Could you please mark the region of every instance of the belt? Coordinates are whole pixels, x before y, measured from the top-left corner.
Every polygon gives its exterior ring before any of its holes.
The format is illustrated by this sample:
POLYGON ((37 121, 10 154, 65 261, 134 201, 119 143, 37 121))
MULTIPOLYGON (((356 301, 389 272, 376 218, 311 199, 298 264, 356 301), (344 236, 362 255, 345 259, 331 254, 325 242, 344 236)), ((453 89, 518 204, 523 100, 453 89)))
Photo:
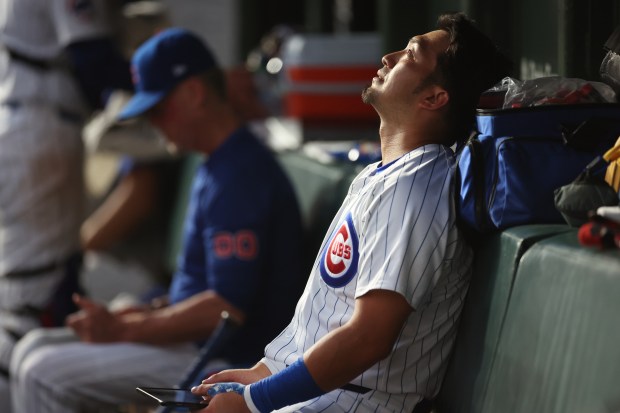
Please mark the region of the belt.
MULTIPOLYGON (((60 119, 67 122, 79 124, 83 121, 83 117, 78 113, 62 108, 56 108, 56 113, 60 119)), ((13 110, 17 110, 27 105, 22 102, 15 100, 8 100, 1 103, 0 104, 9 108, 13 110)))
POLYGON ((350 383, 349 383, 340 387, 340 389, 348 391, 351 391, 356 393, 363 394, 370 392, 372 389, 362 386, 350 383))
POLYGON ((17 270, 9 272, 4 275, 7 278, 28 278, 46 274, 58 269, 62 267, 66 264, 66 260, 62 262, 54 263, 42 266, 24 270, 17 270))
MULTIPOLYGON (((413 413, 430 413, 434 407, 434 403, 432 399, 427 399, 425 398, 418 402, 414 408, 413 413)), ((350 391, 361 394, 369 393, 372 389, 362 386, 349 383, 340 387, 341 390, 350 391)))
POLYGON ((18 61, 31 67, 36 69, 45 71, 46 70, 50 70, 53 66, 49 61, 30 57, 5 46, 4 47, 7 51, 11 59, 18 61))
POLYGON ((61 268, 65 268, 70 265, 77 265, 81 264, 82 260, 82 254, 78 252, 72 254, 67 258, 57 262, 48 263, 48 264, 37 267, 27 269, 23 270, 17 270, 11 271, 3 275, 8 279, 11 278, 27 278, 41 276, 61 268))

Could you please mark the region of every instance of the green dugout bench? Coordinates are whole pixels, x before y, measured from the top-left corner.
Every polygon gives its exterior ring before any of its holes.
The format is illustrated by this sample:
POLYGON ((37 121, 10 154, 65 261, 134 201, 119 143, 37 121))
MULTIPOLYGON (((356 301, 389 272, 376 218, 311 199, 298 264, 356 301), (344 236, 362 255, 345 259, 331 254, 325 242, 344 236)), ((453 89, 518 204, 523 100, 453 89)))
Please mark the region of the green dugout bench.
POLYGON ((576 229, 561 225, 554 226, 532 225, 513 228, 489 237, 477 251, 474 272, 460 327, 455 350, 437 401, 437 412, 549 412, 565 413, 620 412, 620 256, 620 250, 598 250, 578 244, 576 229))
MULTIPOLYGON (((563 225, 528 225, 513 228, 486 237, 476 250, 473 276, 462 316, 455 348, 440 392, 436 399, 434 413, 620 413, 620 250, 599 250, 578 245, 576 229, 563 225)), ((279 153, 278 158, 289 175, 297 193, 307 233, 307 269, 312 264, 325 233, 353 178, 363 166, 342 162, 327 164, 319 162, 298 151, 279 153)), ((196 165, 195 161, 187 167, 190 172, 196 165)))

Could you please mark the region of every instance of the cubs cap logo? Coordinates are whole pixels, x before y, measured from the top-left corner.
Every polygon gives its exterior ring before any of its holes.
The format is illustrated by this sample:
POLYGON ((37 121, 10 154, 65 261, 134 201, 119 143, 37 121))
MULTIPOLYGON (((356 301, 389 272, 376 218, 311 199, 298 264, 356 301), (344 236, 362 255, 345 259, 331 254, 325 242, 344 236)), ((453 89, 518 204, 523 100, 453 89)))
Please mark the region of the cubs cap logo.
POLYGON ((358 237, 354 227, 351 214, 349 212, 332 236, 322 254, 319 265, 322 279, 330 286, 336 288, 342 287, 349 283, 357 273, 357 269, 359 257, 358 244, 358 237))

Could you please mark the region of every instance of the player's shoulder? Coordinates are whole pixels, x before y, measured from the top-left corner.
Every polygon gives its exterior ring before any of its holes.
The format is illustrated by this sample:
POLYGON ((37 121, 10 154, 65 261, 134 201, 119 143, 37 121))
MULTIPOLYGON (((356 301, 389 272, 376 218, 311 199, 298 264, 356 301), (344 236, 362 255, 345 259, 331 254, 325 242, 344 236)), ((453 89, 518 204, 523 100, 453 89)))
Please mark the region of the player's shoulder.
POLYGON ((447 184, 454 175, 455 168, 455 164, 451 150, 441 145, 425 145, 414 150, 406 154, 396 161, 393 166, 386 171, 386 175, 382 180, 381 186, 385 192, 392 192, 400 197, 407 199, 414 193, 418 194, 423 193, 427 193, 428 189, 436 190, 440 187, 447 187, 447 184))
POLYGON ((425 173, 430 174, 437 171, 448 170, 454 165, 454 155, 450 148, 440 145, 431 144, 422 146, 414 149, 388 164, 379 167, 379 171, 395 179, 410 179, 414 176, 425 173))
POLYGON ((423 166, 435 161, 443 161, 451 163, 454 158, 454 153, 451 148, 445 146, 440 144, 427 144, 414 149, 402 157, 403 165, 412 168, 423 166))

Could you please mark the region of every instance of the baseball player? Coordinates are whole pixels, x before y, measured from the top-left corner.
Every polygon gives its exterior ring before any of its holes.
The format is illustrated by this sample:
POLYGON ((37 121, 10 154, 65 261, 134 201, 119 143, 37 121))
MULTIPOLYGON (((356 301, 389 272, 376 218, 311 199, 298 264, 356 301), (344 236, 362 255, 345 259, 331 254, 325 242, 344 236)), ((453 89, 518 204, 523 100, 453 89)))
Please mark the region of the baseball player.
MULTIPOLYGON (((1 394, 6 387, 10 356, 15 342, 28 331, 41 325, 59 325, 72 307, 70 297, 77 287, 77 271, 79 267, 78 232, 82 220, 83 188, 83 154, 81 136, 82 121, 91 109, 88 101, 98 101, 103 84, 119 72, 123 61, 109 58, 114 51, 110 39, 106 0, 0 0, 0 285, 0 406, 11 399, 1 394), (93 63, 102 58, 109 66, 93 63)), ((2 406, 0 410, 8 413, 8 407, 2 406)), ((118 85, 128 83, 122 79, 118 85)))
POLYGON ((267 346, 264 358, 252 369, 226 371, 209 377, 192 390, 211 400, 206 412, 410 412, 425 399, 431 399, 438 391, 456 333, 457 324, 468 286, 472 254, 457 226, 453 199, 455 158, 450 147, 458 137, 466 137, 479 94, 506 75, 506 61, 463 14, 442 16, 436 31, 413 37, 404 49, 384 56, 382 67, 363 94, 364 101, 375 108, 381 119, 380 130, 382 161, 366 167, 352 183, 347 196, 333 221, 316 260, 309 280, 289 326, 267 346))

